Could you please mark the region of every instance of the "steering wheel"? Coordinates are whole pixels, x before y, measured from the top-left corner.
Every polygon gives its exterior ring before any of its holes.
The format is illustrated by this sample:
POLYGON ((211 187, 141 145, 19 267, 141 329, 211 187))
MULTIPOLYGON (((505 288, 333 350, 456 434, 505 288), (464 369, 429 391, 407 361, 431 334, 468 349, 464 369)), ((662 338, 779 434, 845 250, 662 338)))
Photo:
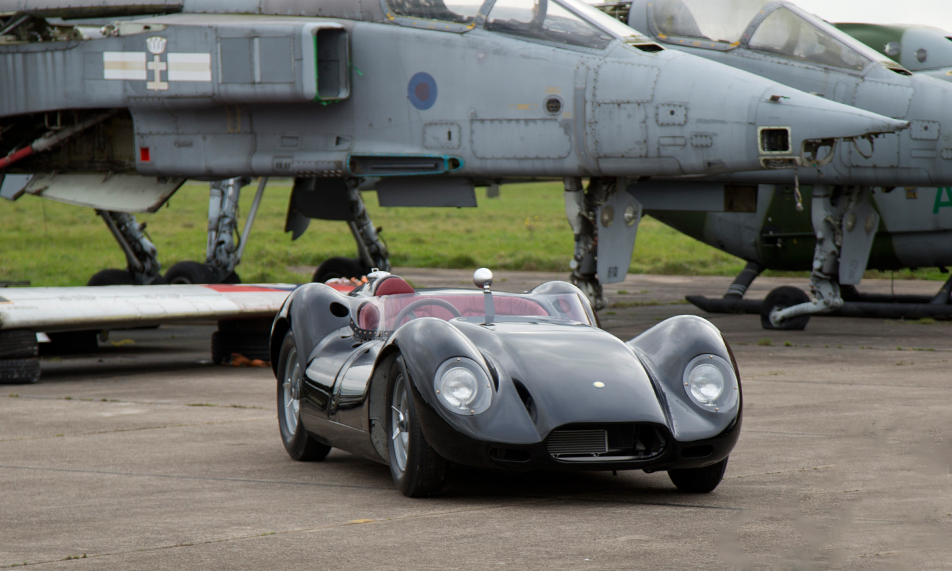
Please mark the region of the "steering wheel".
MULTIPOLYGON (((413 302, 404 307, 397 315, 394 322, 394 330, 398 327, 404 319, 408 317, 414 310, 424 306, 432 305, 441 307, 447 310, 457 318, 462 317, 461 313, 451 304, 444 300, 437 298, 425 298, 413 302)), ((418 317, 414 314, 414 318, 418 317)))

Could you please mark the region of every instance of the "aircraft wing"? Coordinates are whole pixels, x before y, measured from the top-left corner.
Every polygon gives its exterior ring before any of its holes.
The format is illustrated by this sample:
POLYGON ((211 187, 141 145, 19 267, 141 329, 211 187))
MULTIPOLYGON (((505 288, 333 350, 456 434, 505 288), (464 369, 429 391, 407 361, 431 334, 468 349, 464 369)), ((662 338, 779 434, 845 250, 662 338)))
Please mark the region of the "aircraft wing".
MULTIPOLYGON (((100 329, 113 329, 187 322, 215 321, 227 319, 273 317, 278 311, 289 294, 298 286, 291 284, 216 285, 107 286, 101 287, 18 288, 0 289, 0 330, 25 329, 41 332, 100 329)), ((349 291, 352 287, 338 286, 349 291)))

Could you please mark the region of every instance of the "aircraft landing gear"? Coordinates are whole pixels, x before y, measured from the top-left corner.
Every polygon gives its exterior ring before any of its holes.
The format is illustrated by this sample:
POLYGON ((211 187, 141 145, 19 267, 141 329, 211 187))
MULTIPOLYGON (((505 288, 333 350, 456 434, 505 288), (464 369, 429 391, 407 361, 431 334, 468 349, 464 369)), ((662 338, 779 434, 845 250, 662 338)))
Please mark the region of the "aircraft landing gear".
POLYGON ((250 183, 252 179, 245 177, 239 177, 210 183, 209 198, 208 234, 205 263, 187 261, 174 264, 165 275, 166 281, 171 284, 213 284, 217 283, 232 284, 242 283, 234 268, 240 263, 268 178, 261 178, 251 207, 248 213, 242 234, 237 239, 238 213, 238 202, 242 188, 250 183))
POLYGON ((161 274, 161 266, 157 258, 157 249, 145 233, 146 223, 138 224, 135 216, 129 213, 97 210, 97 214, 101 217, 125 254, 127 262, 127 270, 106 269, 96 273, 88 282, 87 286, 126 285, 157 285, 166 283, 161 274))
POLYGON ((844 302, 840 285, 848 286, 858 284, 866 267, 880 218, 869 200, 871 189, 867 187, 833 187, 817 185, 813 190, 813 226, 817 241, 810 283, 813 296, 812 301, 798 300, 787 290, 795 288, 780 288, 770 293, 761 308, 762 324, 765 329, 804 329, 811 315, 831 312, 843 306, 844 302))
POLYGON ((575 245, 573 258, 570 263, 571 273, 570 282, 580 288, 589 299, 596 311, 608 306, 603 294, 603 288, 597 273, 597 229, 595 218, 599 195, 604 199, 605 189, 598 179, 592 179, 587 190, 583 189, 581 178, 569 177, 564 179, 566 214, 574 235, 575 245))
POLYGON ((603 283, 618 283, 624 281, 630 264, 635 240, 642 213, 641 205, 627 192, 625 178, 591 177, 588 187, 583 190, 581 177, 566 177, 564 181, 566 214, 575 237, 575 251, 570 266, 572 270, 570 281, 586 294, 596 311, 607 307, 607 302, 603 293, 603 283))
POLYGON ((390 271, 389 253, 386 245, 380 237, 381 230, 374 226, 360 194, 360 182, 356 179, 332 178, 296 178, 284 231, 292 232, 293 241, 303 235, 312 219, 343 221, 347 223, 357 246, 358 258, 335 257, 325 260, 315 271, 312 281, 321 283, 333 278, 360 278, 375 268, 385 271, 390 271))

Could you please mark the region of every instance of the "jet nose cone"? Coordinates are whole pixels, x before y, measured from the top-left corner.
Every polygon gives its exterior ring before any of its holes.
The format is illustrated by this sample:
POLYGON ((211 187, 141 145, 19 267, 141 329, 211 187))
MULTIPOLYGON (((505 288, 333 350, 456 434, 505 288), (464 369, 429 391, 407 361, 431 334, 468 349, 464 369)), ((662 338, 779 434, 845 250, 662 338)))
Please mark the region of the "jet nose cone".
POLYGON ((850 138, 897 132, 909 127, 909 122, 892 118, 834 102, 817 95, 808 94, 777 85, 775 89, 768 89, 757 103, 757 128, 780 126, 790 127, 795 140, 850 138))
POLYGON ((684 54, 669 51, 664 54, 664 69, 659 78, 653 100, 658 152, 661 157, 670 156, 677 158, 683 174, 750 171, 816 164, 818 155, 832 159, 833 153, 820 153, 820 148, 832 148, 836 141, 899 131, 908 127, 908 123, 835 102, 726 65, 684 54), (682 145, 676 134, 684 137, 682 145))

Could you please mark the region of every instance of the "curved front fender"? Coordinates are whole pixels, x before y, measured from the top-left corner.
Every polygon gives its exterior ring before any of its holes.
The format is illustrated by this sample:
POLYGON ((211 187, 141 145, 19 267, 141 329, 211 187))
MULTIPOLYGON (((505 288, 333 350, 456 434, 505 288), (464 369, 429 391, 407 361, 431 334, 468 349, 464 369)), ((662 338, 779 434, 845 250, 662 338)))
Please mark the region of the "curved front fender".
POLYGON ((743 400, 739 373, 729 348, 720 331, 707 320, 696 316, 678 316, 665 321, 627 342, 642 362, 663 396, 674 436, 679 442, 688 442, 714 437, 729 429, 736 431, 741 421, 743 400), (737 378, 739 397, 736 409, 726 413, 703 410, 688 397, 682 380, 684 371, 689 362, 697 356, 711 354, 721 357, 734 366, 734 373, 737 378))
POLYGON ((411 380, 412 391, 417 402, 420 422, 427 441, 443 457, 453 461, 461 451, 454 449, 457 443, 447 431, 453 430, 481 442, 538 443, 541 439, 524 406, 512 381, 505 372, 496 367, 496 382, 491 381, 492 403, 485 412, 474 415, 461 415, 448 411, 441 405, 435 392, 434 381, 437 369, 448 359, 462 357, 473 360, 482 368, 489 379, 494 379, 485 358, 473 342, 451 324, 436 318, 421 318, 409 322, 394 333, 378 359, 378 364, 398 349, 404 358, 411 380))

